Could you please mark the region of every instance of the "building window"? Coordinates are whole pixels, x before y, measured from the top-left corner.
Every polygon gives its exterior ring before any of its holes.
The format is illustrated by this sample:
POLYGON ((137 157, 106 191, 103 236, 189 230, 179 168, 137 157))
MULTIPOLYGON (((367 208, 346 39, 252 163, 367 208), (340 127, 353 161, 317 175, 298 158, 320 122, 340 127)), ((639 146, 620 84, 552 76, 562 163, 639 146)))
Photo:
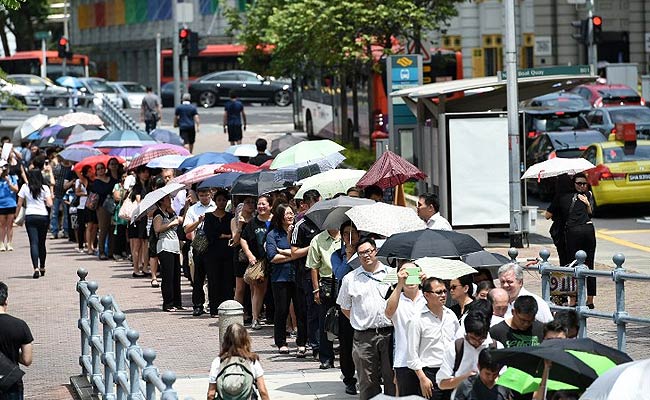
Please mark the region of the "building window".
POLYGON ((495 76, 497 72, 502 70, 503 66, 503 48, 502 35, 499 34, 495 35, 483 35, 482 46, 484 62, 484 76, 495 76))
POLYGON ((450 50, 458 51, 462 51, 462 43, 461 36, 459 35, 444 35, 442 38, 442 48, 450 50))
POLYGON ((533 33, 524 33, 522 39, 522 45, 520 49, 520 68, 534 68, 534 49, 535 41, 533 33))

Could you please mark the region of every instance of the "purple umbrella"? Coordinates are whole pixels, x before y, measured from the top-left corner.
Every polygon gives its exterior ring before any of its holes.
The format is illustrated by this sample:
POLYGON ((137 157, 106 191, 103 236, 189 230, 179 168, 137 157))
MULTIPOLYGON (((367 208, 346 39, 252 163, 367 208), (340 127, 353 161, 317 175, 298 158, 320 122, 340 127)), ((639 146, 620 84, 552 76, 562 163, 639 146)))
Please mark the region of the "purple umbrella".
POLYGON ((146 145, 142 147, 143 151, 157 150, 170 149, 175 151, 180 155, 190 155, 190 152, 186 149, 184 147, 172 144, 166 143, 157 143, 159 144, 154 144, 146 145))
POLYGON ((59 125, 52 125, 41 130, 40 137, 41 138, 46 138, 54 135, 64 128, 63 126, 59 125))
POLYGON ((142 147, 124 147, 120 148, 111 148, 107 154, 115 156, 119 156, 126 159, 130 159, 140 154, 144 151, 142 147))

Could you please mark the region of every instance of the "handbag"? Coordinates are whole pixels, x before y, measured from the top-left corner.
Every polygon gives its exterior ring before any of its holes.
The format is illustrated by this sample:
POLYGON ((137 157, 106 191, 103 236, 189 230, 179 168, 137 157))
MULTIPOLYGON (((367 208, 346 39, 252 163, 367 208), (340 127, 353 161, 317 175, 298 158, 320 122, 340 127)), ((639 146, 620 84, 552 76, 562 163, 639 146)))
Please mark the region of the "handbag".
POLYGON ((4 353, 0 352, 0 393, 5 392, 12 388, 15 384, 21 380, 25 372, 20 369, 18 365, 8 358, 4 353))
POLYGON ((194 237, 191 243, 191 246, 195 255, 201 255, 203 254, 208 250, 209 242, 204 230, 201 227, 196 229, 194 237))
POLYGON ((19 226, 21 226, 24 224, 25 216, 25 207, 21 207, 20 212, 19 210, 18 216, 14 219, 14 223, 19 226))
POLYGON ((240 248, 238 251, 238 261, 241 263, 248 263, 248 259, 244 251, 240 248))
POLYGON ((248 266, 245 270, 243 278, 247 284, 251 284, 256 283, 264 279, 266 267, 266 259, 257 260, 254 264, 248 266))
POLYGON ((137 206, 137 202, 131 201, 130 197, 126 197, 123 201, 118 213, 118 217, 127 221, 130 221, 133 213, 135 209, 137 206))
POLYGON ((326 332, 328 337, 328 340, 333 341, 333 339, 339 336, 339 311, 338 307, 334 306, 329 308, 326 314, 324 323, 326 332))
POLYGON ((112 215, 115 211, 117 205, 115 201, 111 195, 108 195, 104 201, 102 205, 102 206, 108 214, 112 215))
POLYGON ((97 209, 99 201, 99 194, 98 194, 94 192, 90 192, 88 195, 85 207, 87 209, 94 211, 97 209))
POLYGON ((336 296, 336 281, 334 277, 320 277, 319 282, 320 296, 322 300, 328 301, 333 300, 336 296))

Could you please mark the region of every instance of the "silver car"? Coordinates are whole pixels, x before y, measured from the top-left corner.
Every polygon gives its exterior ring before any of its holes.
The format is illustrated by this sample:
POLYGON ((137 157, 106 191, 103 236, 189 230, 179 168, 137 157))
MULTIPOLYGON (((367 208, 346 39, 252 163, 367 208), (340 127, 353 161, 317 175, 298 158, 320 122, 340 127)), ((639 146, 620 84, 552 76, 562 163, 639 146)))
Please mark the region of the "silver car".
POLYGON ((106 98, 120 108, 123 108, 123 102, 116 89, 112 88, 105 79, 101 78, 92 77, 90 78, 78 78, 80 82, 84 85, 80 90, 86 97, 82 104, 88 107, 91 103, 98 107, 101 107, 102 99, 106 98))
POLYGON ((110 86, 117 90, 123 102, 123 108, 140 108, 144 97, 146 94, 146 87, 142 84, 135 82, 120 81, 116 82, 108 82, 109 86, 110 86))
POLYGON ((55 84, 48 78, 43 78, 37 75, 25 74, 13 74, 7 75, 7 79, 15 83, 29 87, 37 96, 37 97, 42 96, 43 105, 48 106, 53 106, 59 108, 67 107, 68 103, 68 90, 55 84))

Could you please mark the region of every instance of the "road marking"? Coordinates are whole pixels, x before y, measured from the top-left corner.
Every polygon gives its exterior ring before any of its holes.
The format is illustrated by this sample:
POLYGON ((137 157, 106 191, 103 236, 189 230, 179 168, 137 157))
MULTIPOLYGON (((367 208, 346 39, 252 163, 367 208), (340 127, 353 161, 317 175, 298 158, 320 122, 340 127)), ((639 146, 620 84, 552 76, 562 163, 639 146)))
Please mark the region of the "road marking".
POLYGON ((625 234, 640 233, 638 234, 645 233, 650 233, 650 229, 644 229, 632 230, 634 229, 628 230, 616 230, 600 229, 597 231, 609 234, 625 234))
POLYGON ((650 253, 650 247, 637 244, 633 242, 618 238, 617 238, 608 234, 614 231, 608 231, 605 229, 596 231, 596 236, 598 239, 602 239, 613 243, 632 248, 646 252, 650 253), (604 231, 608 233, 604 233, 604 231))

